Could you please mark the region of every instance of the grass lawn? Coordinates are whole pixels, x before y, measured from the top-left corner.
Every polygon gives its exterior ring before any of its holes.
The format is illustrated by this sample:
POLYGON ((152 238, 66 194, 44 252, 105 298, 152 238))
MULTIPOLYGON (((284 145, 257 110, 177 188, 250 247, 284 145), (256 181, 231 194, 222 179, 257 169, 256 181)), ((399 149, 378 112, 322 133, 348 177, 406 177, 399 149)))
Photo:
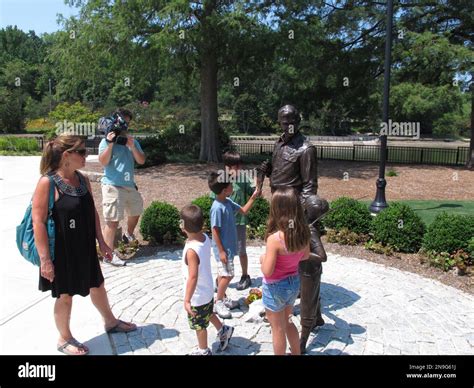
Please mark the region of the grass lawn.
MULTIPOLYGON (((439 200, 402 200, 401 202, 410 206, 421 218, 428 226, 433 221, 436 215, 444 211, 451 213, 463 215, 474 215, 474 201, 461 201, 439 200)), ((368 205, 370 205, 371 201, 362 201, 368 205)))

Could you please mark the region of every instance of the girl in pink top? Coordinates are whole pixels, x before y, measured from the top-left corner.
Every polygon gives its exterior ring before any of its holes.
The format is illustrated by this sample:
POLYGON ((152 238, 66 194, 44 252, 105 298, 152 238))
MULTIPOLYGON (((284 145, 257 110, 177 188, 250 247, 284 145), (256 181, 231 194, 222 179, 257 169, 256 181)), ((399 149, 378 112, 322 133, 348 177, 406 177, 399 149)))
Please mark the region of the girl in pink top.
POLYGON ((292 355, 300 355, 299 334, 291 319, 293 311, 293 306, 299 292, 300 282, 298 271, 298 265, 301 260, 305 260, 309 257, 310 249, 310 231, 304 215, 303 209, 296 193, 293 188, 281 188, 274 192, 272 198, 269 219, 267 223, 266 246, 266 251, 260 258, 262 272, 264 276, 263 283, 263 295, 262 299, 266 310, 266 314, 272 328, 274 355, 282 355, 286 353, 286 339, 288 339, 292 355))

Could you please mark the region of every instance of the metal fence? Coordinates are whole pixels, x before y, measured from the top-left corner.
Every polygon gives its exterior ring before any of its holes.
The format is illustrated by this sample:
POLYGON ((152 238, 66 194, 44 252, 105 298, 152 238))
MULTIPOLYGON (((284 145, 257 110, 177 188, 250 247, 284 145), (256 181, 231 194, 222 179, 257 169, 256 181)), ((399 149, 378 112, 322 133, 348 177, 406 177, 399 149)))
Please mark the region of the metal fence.
MULTIPOLYGON (((463 165, 467 163, 469 152, 469 147, 445 148, 417 147, 393 146, 387 146, 387 162, 394 163, 419 164, 450 165, 463 165)), ((376 145, 359 145, 345 146, 323 145, 316 145, 317 153, 317 157, 322 160, 336 160, 359 161, 378 162, 380 157, 380 148, 376 145)), ((265 143, 233 141, 232 144, 236 150, 242 155, 271 154, 273 150, 273 143, 265 143)))
MULTIPOLYGON (((465 165, 468 160, 470 147, 444 148, 400 146, 388 146, 387 148, 387 162, 394 163, 419 164, 448 165, 465 165)), ((379 162, 380 150, 378 145, 346 145, 342 146, 332 145, 315 145, 317 152, 317 157, 322 160, 339 160, 356 161, 379 162)), ((266 154, 270 155, 273 152, 274 142, 266 138, 262 141, 252 140, 238 140, 234 137, 232 140, 233 147, 242 155, 261 155, 266 154)), ((92 139, 86 139, 86 144, 89 154, 98 154, 98 146, 103 137, 96 137, 92 139)), ((16 135, 19 137, 24 137, 35 138, 38 143, 38 149, 42 150, 44 146, 45 140, 42 135, 16 135)))
MULTIPOLYGON (((310 141, 315 142, 325 141, 326 142, 337 142, 360 141, 371 141, 376 140, 380 137, 377 135, 358 135, 336 136, 329 136, 309 135, 305 135, 310 141)), ((271 135, 273 136, 268 136, 236 135, 230 136, 231 141, 268 141, 273 141, 277 140, 280 136, 271 135)))

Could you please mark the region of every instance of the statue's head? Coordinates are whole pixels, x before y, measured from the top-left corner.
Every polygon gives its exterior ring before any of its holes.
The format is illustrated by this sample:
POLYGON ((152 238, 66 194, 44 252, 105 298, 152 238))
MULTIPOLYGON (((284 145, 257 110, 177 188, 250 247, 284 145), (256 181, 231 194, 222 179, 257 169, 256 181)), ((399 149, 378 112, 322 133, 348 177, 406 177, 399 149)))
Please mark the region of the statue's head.
POLYGON ((297 133, 299 124, 301 120, 300 115, 298 111, 294 106, 290 105, 285 105, 279 109, 278 114, 278 121, 281 127, 285 133, 285 138, 290 138, 297 133))

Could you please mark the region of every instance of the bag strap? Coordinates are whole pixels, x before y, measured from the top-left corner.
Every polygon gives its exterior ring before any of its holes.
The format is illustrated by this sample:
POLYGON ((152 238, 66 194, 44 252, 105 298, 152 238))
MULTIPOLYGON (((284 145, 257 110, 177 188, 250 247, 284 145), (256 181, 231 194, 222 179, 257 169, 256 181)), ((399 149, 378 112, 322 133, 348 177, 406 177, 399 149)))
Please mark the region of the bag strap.
POLYGON ((55 200, 54 202, 55 187, 55 183, 53 178, 49 174, 47 175, 50 181, 49 200, 48 207, 49 211, 49 215, 53 214, 52 213, 52 209, 54 206, 55 200))

